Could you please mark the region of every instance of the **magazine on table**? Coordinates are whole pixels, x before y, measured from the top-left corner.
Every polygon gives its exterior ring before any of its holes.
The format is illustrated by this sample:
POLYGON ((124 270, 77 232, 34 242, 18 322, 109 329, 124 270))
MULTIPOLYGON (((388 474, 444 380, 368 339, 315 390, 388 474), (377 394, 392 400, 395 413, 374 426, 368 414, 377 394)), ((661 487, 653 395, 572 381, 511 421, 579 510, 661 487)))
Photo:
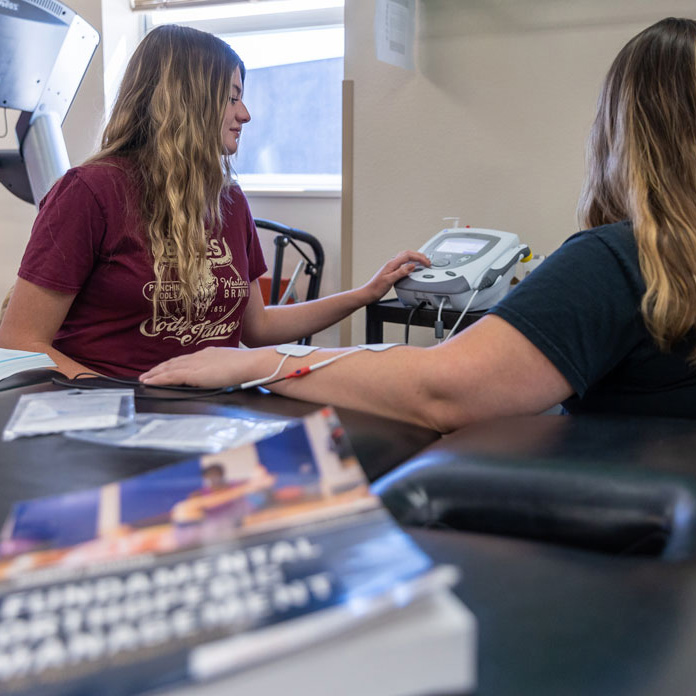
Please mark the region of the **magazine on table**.
POLYGON ((327 408, 289 425, 283 432, 252 444, 179 462, 98 488, 15 503, 3 527, 0 542, 0 694, 129 694, 240 670, 302 648, 370 621, 455 582, 451 568, 434 566, 429 558, 401 531, 370 489, 335 412, 327 408))

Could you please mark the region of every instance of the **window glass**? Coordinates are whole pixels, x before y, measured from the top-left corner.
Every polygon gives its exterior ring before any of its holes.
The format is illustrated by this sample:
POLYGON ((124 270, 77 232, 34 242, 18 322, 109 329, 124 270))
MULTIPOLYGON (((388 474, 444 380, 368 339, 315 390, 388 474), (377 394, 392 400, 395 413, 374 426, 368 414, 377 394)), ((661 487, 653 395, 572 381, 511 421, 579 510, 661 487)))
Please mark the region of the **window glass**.
MULTIPOLYGON (((240 55, 247 69, 244 98, 252 119, 244 128, 233 164, 245 194, 279 196, 340 197, 342 188, 342 85, 344 77, 344 0, 272 0, 221 2, 212 0, 208 5, 202 3, 186 8, 168 6, 144 14, 143 33, 160 24, 179 24, 212 33, 224 40, 240 55)), ((290 276, 298 256, 286 251, 283 276, 290 276)), ((274 249, 268 235, 262 242, 266 258, 272 258, 274 249)), ((300 272, 299 295, 306 287, 308 276, 300 272)), ((325 283, 332 284, 325 272, 325 283)), ((260 203, 262 210, 272 211, 260 203)), ((337 210, 331 204, 327 210, 337 210)))
POLYGON ((341 83, 343 68, 343 59, 329 59, 288 65, 249 70, 245 92, 245 103, 252 116, 252 122, 245 126, 237 161, 237 171, 241 174, 341 174, 341 83))
POLYGON ((317 28, 242 35, 220 35, 238 53, 247 67, 244 100, 253 120, 244 128, 235 166, 243 185, 252 188, 275 188, 292 187, 322 189, 340 189, 341 159, 341 87, 343 76, 343 27, 322 27, 317 28))
POLYGON ((228 43, 240 55, 247 69, 244 100, 253 120, 244 128, 234 166, 245 190, 341 192, 341 147, 343 56, 344 51, 343 0, 265 0, 261 2, 202 3, 192 8, 169 8, 147 13, 146 29, 162 23, 176 23, 212 32, 228 43))

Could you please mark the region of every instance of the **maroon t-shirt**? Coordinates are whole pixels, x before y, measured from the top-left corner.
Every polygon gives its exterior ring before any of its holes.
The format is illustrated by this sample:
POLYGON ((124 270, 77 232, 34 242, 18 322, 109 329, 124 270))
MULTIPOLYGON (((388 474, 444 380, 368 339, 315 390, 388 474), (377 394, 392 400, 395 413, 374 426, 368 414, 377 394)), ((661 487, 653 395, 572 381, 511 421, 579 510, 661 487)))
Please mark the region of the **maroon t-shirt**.
POLYGON ((171 357, 193 352, 208 346, 238 346, 241 333, 241 321, 249 296, 249 284, 265 272, 266 268, 253 219, 246 200, 240 189, 232 187, 222 201, 223 227, 208 243, 207 262, 210 271, 188 320, 178 305, 178 281, 164 283, 157 321, 153 323, 152 298, 155 285, 153 263, 139 206, 137 178, 127 161, 111 160, 71 169, 56 184, 42 202, 18 275, 25 280, 48 289, 77 295, 52 344, 55 348, 88 368, 109 376, 134 376, 171 357))

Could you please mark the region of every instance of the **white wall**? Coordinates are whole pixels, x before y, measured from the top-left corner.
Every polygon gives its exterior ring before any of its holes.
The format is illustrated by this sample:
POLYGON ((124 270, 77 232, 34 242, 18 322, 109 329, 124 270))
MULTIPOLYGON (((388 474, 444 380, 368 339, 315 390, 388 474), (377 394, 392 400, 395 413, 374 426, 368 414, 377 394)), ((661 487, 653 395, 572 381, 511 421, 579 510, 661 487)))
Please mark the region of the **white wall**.
MULTIPOLYGON (((415 71, 407 71, 376 61, 373 40, 375 0, 346 0, 346 78, 355 81, 355 114, 353 284, 366 280, 376 258, 386 257, 400 248, 416 247, 445 225, 441 217, 459 215, 464 224, 516 231, 537 253, 549 253, 576 229, 575 210, 584 170, 584 149, 601 81, 617 51, 631 36, 665 15, 696 16, 696 6, 684 0, 613 0, 444 0, 419 0, 415 71)), ((353 321, 353 341, 364 338, 362 317, 353 321)), ((385 341, 400 338, 399 334, 385 335, 385 341)))
POLYGON ((134 13, 130 7, 130 0, 103 0, 99 3, 93 0, 93 4, 101 4, 102 26, 103 73, 104 84, 103 93, 104 109, 106 114, 110 113, 113 104, 127 63, 138 44, 142 35, 144 21, 142 14, 134 13))
MULTIPOLYGON (((325 256, 325 263, 320 290, 322 296, 340 291, 340 197, 334 197, 248 195, 249 202, 253 217, 274 220, 305 231, 315 236, 323 245, 325 256)), ((335 326, 317 334, 313 340, 314 344, 328 347, 340 345, 339 327, 335 326)), ((275 251, 272 239, 273 235, 267 234, 261 229, 259 232, 267 265, 271 270, 275 251)), ((285 276, 289 277, 299 258, 293 251, 287 250, 285 256, 285 276)), ((306 290, 307 275, 302 274, 302 278, 298 285, 302 293, 306 290)))

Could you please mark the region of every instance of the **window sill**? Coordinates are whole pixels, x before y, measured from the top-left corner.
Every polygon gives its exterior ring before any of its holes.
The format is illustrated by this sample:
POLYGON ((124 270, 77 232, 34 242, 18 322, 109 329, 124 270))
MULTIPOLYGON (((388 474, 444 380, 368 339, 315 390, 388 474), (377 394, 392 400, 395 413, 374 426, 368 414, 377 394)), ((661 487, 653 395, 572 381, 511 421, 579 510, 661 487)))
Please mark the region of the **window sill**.
POLYGON ((301 197, 340 198, 342 193, 341 176, 311 175, 238 175, 238 182, 247 197, 301 197))
POLYGON ((311 198, 340 198, 342 194, 341 190, 280 189, 267 189, 247 188, 242 185, 241 187, 244 193, 247 198, 262 197, 282 197, 311 198))

